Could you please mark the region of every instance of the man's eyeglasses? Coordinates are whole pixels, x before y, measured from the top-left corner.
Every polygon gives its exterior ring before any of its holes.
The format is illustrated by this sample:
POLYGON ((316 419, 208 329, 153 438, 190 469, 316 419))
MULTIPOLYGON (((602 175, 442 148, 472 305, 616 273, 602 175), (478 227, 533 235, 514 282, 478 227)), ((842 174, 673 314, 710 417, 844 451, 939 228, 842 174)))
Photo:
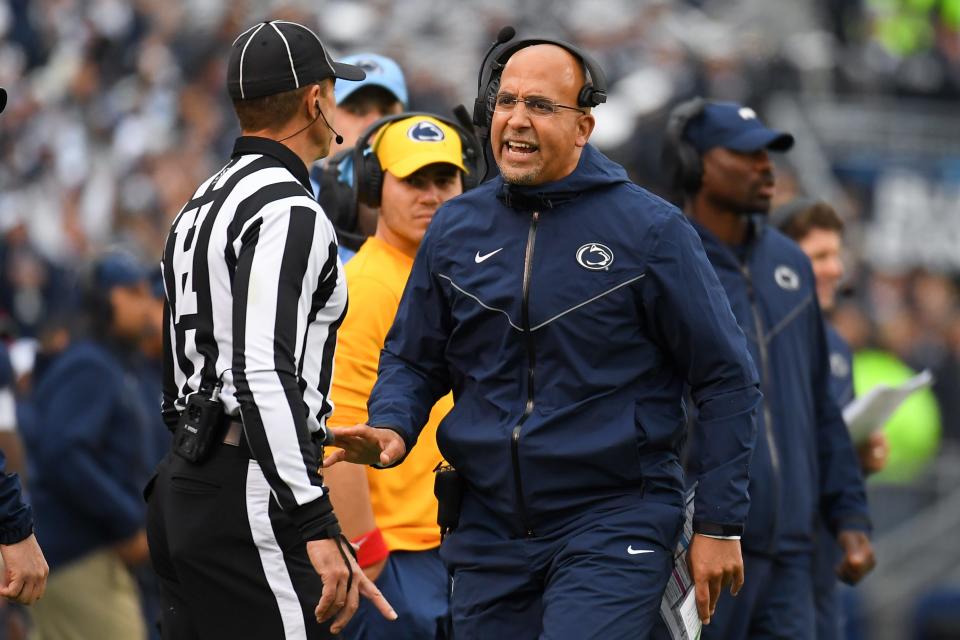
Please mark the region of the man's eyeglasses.
POLYGON ((494 110, 498 112, 507 113, 512 113, 519 103, 523 103, 531 116, 538 117, 549 117, 555 115, 561 109, 565 109, 584 113, 583 109, 559 104, 547 98, 539 97, 520 98, 514 95, 505 93, 502 93, 495 96, 494 105, 494 110))

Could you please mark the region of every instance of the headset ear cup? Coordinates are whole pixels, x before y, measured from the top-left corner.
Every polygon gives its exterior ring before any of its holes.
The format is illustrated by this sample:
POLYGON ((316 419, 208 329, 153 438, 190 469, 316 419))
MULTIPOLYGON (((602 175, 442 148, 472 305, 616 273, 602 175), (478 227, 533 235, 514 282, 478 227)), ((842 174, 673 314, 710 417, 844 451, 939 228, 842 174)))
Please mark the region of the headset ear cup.
POLYGON ((586 82, 579 92, 577 102, 578 106, 585 108, 589 108, 596 106, 593 101, 594 93, 593 85, 589 82, 586 82))
POLYGON ((373 151, 360 155, 357 170, 358 179, 356 187, 360 203, 372 207, 379 207, 381 200, 383 173, 376 155, 373 151))
POLYGON ((678 151, 680 176, 680 181, 686 193, 696 193, 700 189, 702 182, 702 161, 698 152, 687 142, 681 141, 678 151))

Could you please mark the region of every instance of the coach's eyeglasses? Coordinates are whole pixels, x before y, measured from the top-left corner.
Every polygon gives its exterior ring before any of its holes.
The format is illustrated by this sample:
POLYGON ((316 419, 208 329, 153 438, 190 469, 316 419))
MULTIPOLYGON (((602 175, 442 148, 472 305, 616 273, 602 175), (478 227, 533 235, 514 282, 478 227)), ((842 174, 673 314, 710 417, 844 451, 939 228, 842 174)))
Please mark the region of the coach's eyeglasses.
POLYGON ((563 105, 559 104, 548 98, 535 96, 526 98, 519 98, 518 96, 506 93, 500 93, 495 96, 494 105, 494 111, 504 113, 512 113, 519 103, 523 103, 531 116, 538 117, 549 117, 555 115, 561 109, 576 111, 582 114, 586 112, 582 108, 563 105))

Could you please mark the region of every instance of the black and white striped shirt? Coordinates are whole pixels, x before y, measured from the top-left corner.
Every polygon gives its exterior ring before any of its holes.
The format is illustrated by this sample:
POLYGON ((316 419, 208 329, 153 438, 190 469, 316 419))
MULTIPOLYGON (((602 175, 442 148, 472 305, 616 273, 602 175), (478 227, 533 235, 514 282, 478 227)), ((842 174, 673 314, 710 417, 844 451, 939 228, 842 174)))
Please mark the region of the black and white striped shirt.
POLYGON ((335 522, 318 470, 320 451, 313 441, 325 433, 325 421, 332 409, 328 400, 337 330, 347 310, 347 292, 332 226, 312 196, 306 166, 292 151, 275 141, 254 137, 239 137, 228 165, 202 184, 176 217, 166 243, 162 265, 167 300, 164 353, 164 415, 170 417, 185 406, 187 396, 222 379, 221 399, 228 415, 242 414, 246 439, 281 507, 292 515, 307 540, 335 522))

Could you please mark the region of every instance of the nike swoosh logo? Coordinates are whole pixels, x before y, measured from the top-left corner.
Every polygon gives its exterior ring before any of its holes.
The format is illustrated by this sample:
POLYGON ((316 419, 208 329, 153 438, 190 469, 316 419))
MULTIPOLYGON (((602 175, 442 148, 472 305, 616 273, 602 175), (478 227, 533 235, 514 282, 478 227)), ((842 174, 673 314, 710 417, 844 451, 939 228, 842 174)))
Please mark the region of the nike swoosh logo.
POLYGON ((502 247, 498 249, 486 254, 480 255, 482 254, 478 251, 475 256, 475 261, 477 264, 481 263, 494 255, 502 250, 502 247))
POLYGON ((635 549, 630 545, 627 549, 628 554, 633 555, 643 554, 648 553, 653 553, 655 550, 635 549))

